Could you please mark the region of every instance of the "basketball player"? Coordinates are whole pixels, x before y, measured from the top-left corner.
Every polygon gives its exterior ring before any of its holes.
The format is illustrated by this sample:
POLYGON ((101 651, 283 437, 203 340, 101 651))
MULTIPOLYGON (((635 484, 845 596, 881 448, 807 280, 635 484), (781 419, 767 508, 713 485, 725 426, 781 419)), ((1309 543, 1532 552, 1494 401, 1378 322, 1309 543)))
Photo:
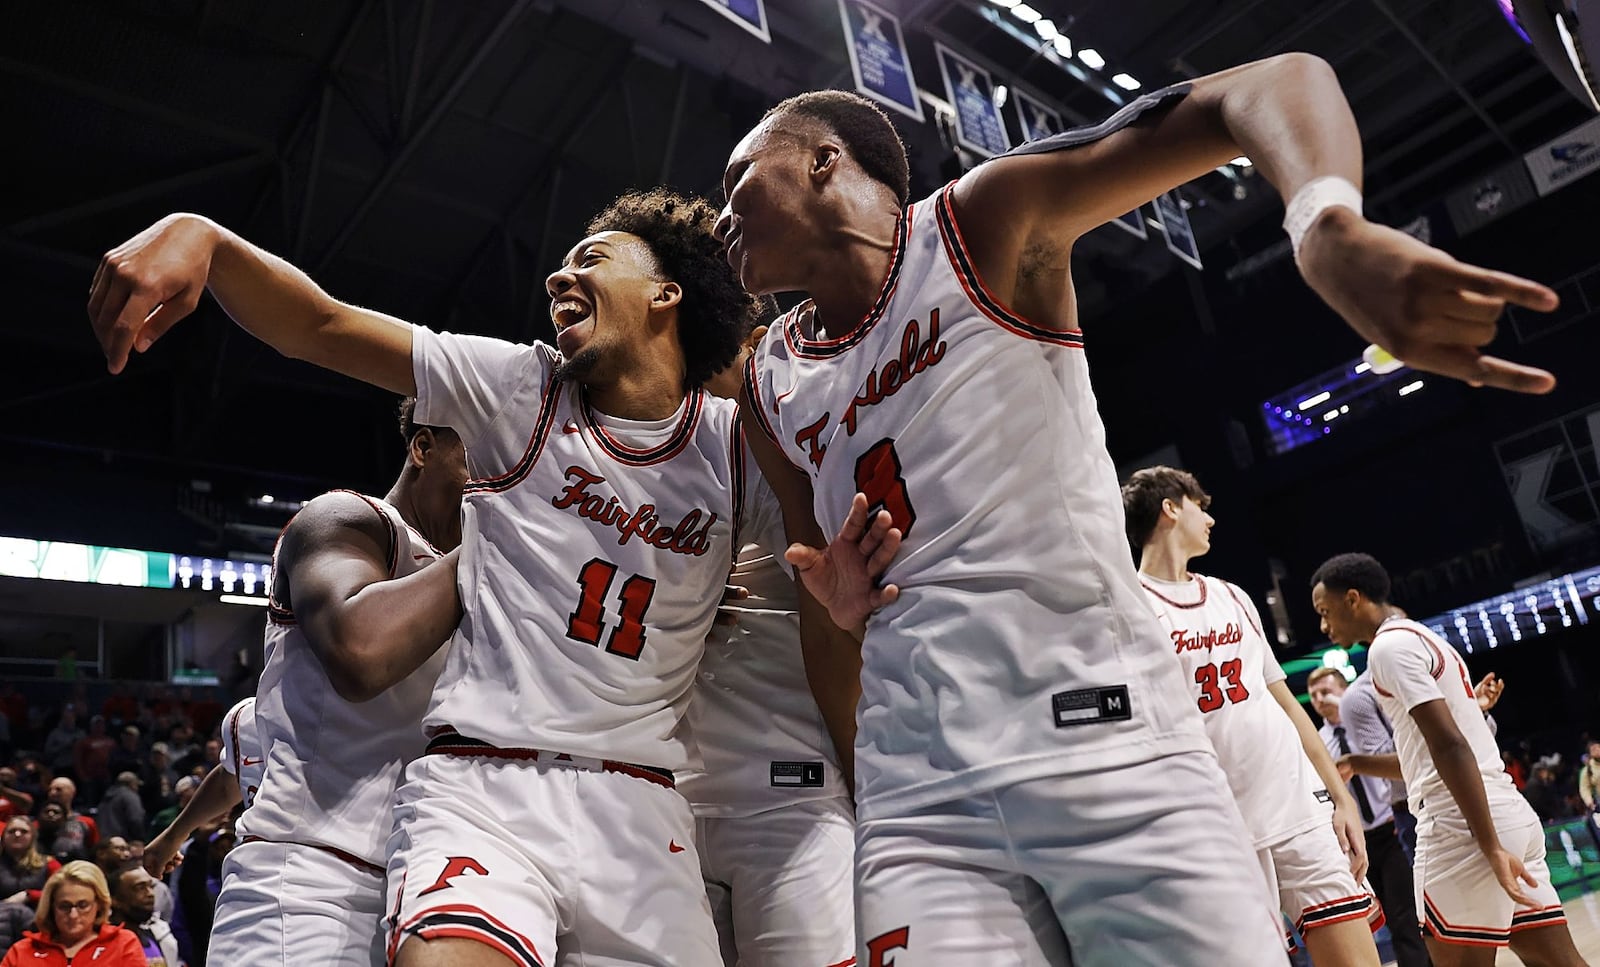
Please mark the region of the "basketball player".
MULTIPOLYGON (((1310 55, 1284 55, 1138 98, 1102 125, 1044 139, 984 164, 910 209, 906 154, 887 118, 863 98, 838 92, 806 93, 777 106, 735 147, 723 176, 727 202, 717 229, 746 288, 759 294, 801 290, 812 297, 772 327, 748 370, 743 404, 759 461, 782 502, 791 540, 835 529, 859 490, 904 532, 900 556, 884 577, 902 592, 864 631, 857 765, 859 927, 866 963, 973 963, 975 949, 1006 963, 1065 963, 1068 937, 1080 964, 1282 962, 1281 934, 1255 900, 1264 887, 1241 823, 1159 626, 1144 601, 1122 534, 1118 487, 1089 385, 1068 270, 1073 241, 1096 226, 1242 154, 1290 200, 1288 224, 1304 276, 1359 332, 1422 369, 1533 392, 1550 388, 1550 374, 1478 355, 1506 301, 1546 310, 1557 300, 1546 287, 1469 266, 1359 215, 1360 137, 1331 68, 1310 55)), ((852 654, 810 674, 825 715, 854 690, 852 654)), ((860 588, 834 587, 849 600, 832 614, 843 627, 866 623, 860 588)))
POLYGON ((598 217, 547 283, 558 344, 515 345, 495 339, 439 333, 333 300, 300 272, 201 218, 170 217, 107 256, 89 308, 114 372, 191 309, 207 286, 238 323, 282 352, 417 398, 417 421, 456 430, 465 446, 472 478, 464 496, 460 598, 466 612, 425 718, 431 753, 412 763, 399 793, 389 866, 390 944, 401 967, 553 963, 580 953, 594 964, 711 964, 720 956, 694 846, 692 813, 672 785, 693 751, 683 723, 693 678, 734 556, 750 485, 733 403, 710 397, 697 387, 733 360, 761 305, 741 289, 710 232, 715 210, 661 190, 620 199, 598 217))
POLYGON ((265 758, 255 717, 255 697, 247 697, 234 705, 225 715, 219 728, 223 750, 218 763, 208 772, 193 796, 170 825, 146 845, 142 862, 146 870, 160 881, 182 860, 178 853, 196 829, 224 816, 242 802, 248 808, 260 787, 265 768, 265 758))
POLYGON ((1139 578, 1174 650, 1186 682, 1194 682, 1193 696, 1271 887, 1273 911, 1281 910, 1300 934, 1313 963, 1320 966, 1380 964, 1368 921, 1383 922, 1369 891, 1361 882, 1367 863, 1359 811, 1312 722, 1288 686, 1264 634, 1259 614, 1247 595, 1232 583, 1189 571, 1189 562, 1210 550, 1211 500, 1191 473, 1159 465, 1135 472, 1121 490, 1130 542, 1139 549, 1139 578))
POLYGON ((455 556, 445 557, 460 541, 459 506, 467 468, 460 439, 448 429, 417 424, 414 399, 400 406, 400 431, 408 449, 400 476, 382 499, 340 490, 313 499, 288 523, 275 552, 263 671, 255 714, 267 761, 260 787, 237 824, 240 841, 225 861, 210 954, 241 965, 311 962, 367 967, 384 961, 385 845, 393 826, 390 812, 403 767, 423 750, 419 724, 444 659, 440 648, 455 627, 455 556))
POLYGON ((1368 669, 1385 715, 1393 725, 1399 768, 1390 778, 1403 779, 1419 819, 1415 875, 1418 909, 1432 959, 1438 967, 1488 967, 1495 962, 1497 948, 1507 946, 1530 967, 1584 967, 1547 869, 1542 824, 1508 777, 1460 654, 1425 626, 1407 619, 1389 602, 1390 576, 1376 560, 1365 554, 1340 554, 1323 563, 1312 577, 1312 601, 1325 635, 1342 648, 1369 641, 1368 669))
MULTIPOLYGON (((766 501, 763 514, 741 535, 744 542, 729 582, 746 590, 747 596, 723 607, 738 620, 731 629, 714 631, 701 662, 690 717, 704 766, 681 777, 680 787, 694 811, 702 871, 726 967, 784 967, 801 964, 830 967, 853 962, 855 947, 853 892, 854 810, 836 752, 806 680, 799 631, 798 600, 791 567, 780 555, 787 543, 775 502, 766 501)), ((708 391, 726 398, 737 397, 743 364, 766 330, 757 326, 735 363, 706 383, 708 391)))

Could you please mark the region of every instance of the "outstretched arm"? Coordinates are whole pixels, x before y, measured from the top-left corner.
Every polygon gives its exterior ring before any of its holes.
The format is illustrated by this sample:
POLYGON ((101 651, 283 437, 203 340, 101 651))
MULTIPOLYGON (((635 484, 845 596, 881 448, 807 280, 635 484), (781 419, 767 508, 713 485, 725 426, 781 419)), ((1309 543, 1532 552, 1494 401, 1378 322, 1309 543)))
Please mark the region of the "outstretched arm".
POLYGON ((183 808, 170 826, 155 837, 146 847, 143 858, 146 871, 158 879, 164 878, 181 860, 180 851, 195 831, 211 821, 227 814, 242 798, 237 778, 220 764, 208 772, 188 804, 183 808))
POLYGON ((1294 725, 1304 751, 1334 802, 1333 828, 1342 849, 1349 858, 1352 874, 1357 880, 1365 875, 1368 863, 1359 808, 1315 727, 1285 681, 1280 680, 1269 684, 1269 690, 1294 725))
POLYGON ((358 495, 336 492, 317 498, 299 513, 286 530, 279 551, 279 570, 290 591, 288 603, 339 696, 355 703, 372 699, 408 676, 444 644, 459 623, 462 612, 456 585, 456 567, 459 549, 403 578, 391 578, 389 562, 393 539, 385 518, 358 495))
POLYGON ((1435 767, 1461 812, 1480 850, 1489 861, 1503 890, 1519 905, 1531 906, 1531 901, 1519 884, 1519 879, 1531 886, 1537 885, 1520 860, 1501 846, 1474 755, 1468 742, 1456 725, 1443 698, 1417 705, 1409 711, 1423 736, 1435 767))
MULTIPOLYGON (((1333 70, 1319 57, 1293 52, 1195 79, 1185 97, 1168 99, 1112 134, 1067 150, 1009 155, 979 166, 959 181, 954 194, 957 218, 983 281, 1001 300, 1039 324, 1068 328, 1076 324, 1068 273, 1071 245, 1083 233, 1243 154, 1288 202, 1317 178, 1339 178, 1359 189, 1362 163, 1359 131, 1333 70)), ((1548 312, 1558 304, 1553 291, 1537 283, 1469 265, 1397 231, 1370 222, 1349 207, 1325 207, 1308 224, 1296 257, 1307 283, 1362 336, 1416 368, 1473 382, 1526 392, 1545 392, 1554 385, 1550 374, 1479 354, 1494 337, 1497 317, 1508 303, 1548 312)))
POLYGON ((180 320, 193 312, 207 287, 237 324, 279 352, 404 395, 416 395, 410 325, 393 317, 346 304, 331 297, 300 270, 202 216, 174 213, 105 254, 93 280, 87 311, 112 373, 121 373, 131 352, 143 352, 180 320))

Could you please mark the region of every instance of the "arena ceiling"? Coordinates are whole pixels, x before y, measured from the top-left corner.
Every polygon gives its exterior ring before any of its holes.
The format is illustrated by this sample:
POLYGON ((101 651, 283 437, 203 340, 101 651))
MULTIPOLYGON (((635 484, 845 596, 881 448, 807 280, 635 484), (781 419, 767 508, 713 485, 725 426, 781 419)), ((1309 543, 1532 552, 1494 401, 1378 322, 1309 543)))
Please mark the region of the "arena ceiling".
MULTIPOLYGON (((710 195, 730 145, 769 103, 798 90, 852 83, 835 0, 767 0, 774 43, 765 46, 697 0, 55 0, 14 6, 0 35, 0 112, 7 137, 0 228, 6 303, 0 314, 0 431, 14 467, 37 467, 84 500, 101 472, 145 481, 124 510, 157 514, 146 502, 181 504, 185 518, 218 526, 217 536, 242 517, 229 492, 250 493, 277 479, 303 497, 329 484, 379 485, 393 469, 397 448, 373 432, 388 408, 379 395, 273 355, 235 331, 211 305, 118 379, 106 376, 84 316, 83 303, 97 255, 170 210, 202 211, 304 267, 335 295, 436 326, 527 340, 548 332, 542 281, 591 213, 625 188, 663 182, 710 195), (167 480, 233 480, 208 494, 167 480)), ((1357 112, 1368 160, 1369 213, 1398 224, 1469 177, 1503 163, 1582 120, 1584 114, 1512 34, 1493 0, 1095 0, 1033 0, 1062 30, 1150 88, 1285 50, 1310 50, 1333 63, 1357 112)), ((1083 121, 1113 109, 1098 78, 1065 70, 998 25, 982 0, 881 0, 905 19, 921 87, 938 87, 929 40, 951 43, 1083 121)), ((1271 244, 1282 206, 1255 176, 1235 170, 1208 176, 1184 189, 1207 265, 1226 269, 1271 244)), ((1088 247, 1128 267, 1118 284, 1150 280, 1175 269, 1166 252, 1109 235, 1088 247)), ((953 174, 956 159, 933 124, 906 132, 924 191, 953 174)), ((0 520, 9 534, 51 518, 53 509, 10 508, 0 520)), ((1110 281, 1084 285, 1089 319, 1111 305, 1110 281)))

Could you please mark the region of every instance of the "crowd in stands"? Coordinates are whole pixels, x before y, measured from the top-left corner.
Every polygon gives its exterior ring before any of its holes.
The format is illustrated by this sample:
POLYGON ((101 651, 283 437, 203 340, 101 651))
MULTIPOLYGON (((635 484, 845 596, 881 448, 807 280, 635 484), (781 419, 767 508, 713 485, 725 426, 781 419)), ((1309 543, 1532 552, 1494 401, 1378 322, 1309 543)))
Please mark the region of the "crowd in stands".
POLYGON ((219 758, 222 743, 215 732, 226 707, 209 691, 148 684, 64 683, 51 690, 0 682, 0 956, 0 966, 66 964, 82 950, 100 944, 90 956, 98 966, 203 967, 222 859, 233 843, 232 816, 219 816, 194 833, 184 862, 165 880, 154 879, 143 867, 144 844, 171 824, 219 758))

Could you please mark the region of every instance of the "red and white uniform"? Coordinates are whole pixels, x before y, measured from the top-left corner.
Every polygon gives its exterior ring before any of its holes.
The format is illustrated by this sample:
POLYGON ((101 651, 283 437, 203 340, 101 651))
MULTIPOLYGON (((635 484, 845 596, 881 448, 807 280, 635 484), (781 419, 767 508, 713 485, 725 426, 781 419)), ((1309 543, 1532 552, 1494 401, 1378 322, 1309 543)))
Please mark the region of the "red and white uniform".
MULTIPOLYGON (((211 949, 222 963, 257 964, 311 961, 355 967, 383 962, 384 865, 395 794, 405 764, 423 751, 420 720, 444 660, 443 649, 399 684, 373 699, 359 704, 340 699, 291 611, 274 599, 269 607, 264 666, 255 704, 255 725, 266 762, 254 800, 237 823, 240 842, 226 860, 211 949)), ((408 576, 438 558, 440 553, 387 502, 358 494, 388 526, 390 579, 408 576)), ((241 729, 239 748, 242 773, 245 749, 241 729)))
MULTIPOLYGON (((899 599, 870 618, 865 637, 856 754, 860 928, 867 956, 892 959, 899 948, 916 964, 969 963, 975 920, 988 921, 997 936, 1065 929, 1074 949, 1111 962, 1205 960, 1251 964, 1253 944, 1281 959, 1280 935, 1265 913, 1232 931, 1226 946, 1205 932, 1225 915, 1219 897, 1258 897, 1263 886, 1198 716, 1137 580, 1126 544, 1117 475, 1107 452, 1078 332, 1051 331, 1020 318, 987 292, 971 267, 947 188, 908 209, 899 223, 891 267, 869 314, 824 342, 810 338, 808 303, 774 324, 745 373, 755 419, 794 464, 812 477, 817 518, 825 533, 836 532, 858 490, 893 515, 904 545, 882 580, 900 586, 899 599), (1178 814, 1217 833, 1185 847, 1163 878, 1185 930, 1167 931, 1159 949, 1146 948, 1149 878, 1093 852, 1109 842, 1125 842, 1124 859, 1163 839, 1155 830, 1178 814), (1066 776, 1113 776, 1136 807, 1076 828, 1069 820, 1074 787, 1098 802, 1087 784, 1059 781, 1066 776), (1174 788, 1159 760, 1187 754, 1211 761, 1205 788, 1174 788), (974 884, 953 882, 957 865, 994 874, 996 908, 957 902, 974 884), (1046 926, 993 919, 1041 904, 1022 897, 1028 879, 1044 887, 1046 926), (1009 802, 1007 825, 969 810, 998 796, 1009 802), (1064 848, 1034 850, 1017 838, 1037 833, 1064 848), (977 828, 946 829, 939 814, 977 828)), ((1009 941, 996 949, 1020 963, 1057 962, 1053 949, 1019 950, 1009 941)))
POLYGON ((561 357, 552 347, 415 329, 413 347, 418 422, 453 427, 465 443, 471 478, 464 493, 459 583, 464 615, 426 717, 434 753, 414 765, 401 792, 390 864, 395 945, 406 937, 471 936, 528 965, 580 946, 589 957, 627 959, 645 955, 673 963, 712 963, 717 949, 693 844, 693 819, 671 778, 697 759, 685 719, 695 675, 731 563, 745 503, 747 453, 731 404, 696 389, 667 420, 630 422, 595 412, 578 385, 553 376, 561 357), (591 875, 604 852, 620 871, 615 882, 591 875), (581 844, 593 854, 570 864, 560 843, 581 844))
POLYGON ((220 728, 220 734, 222 745, 220 763, 227 772, 235 777, 240 789, 242 802, 247 809, 253 802, 262 782, 265 770, 265 757, 255 719, 255 696, 238 701, 224 716, 220 728))
POLYGON ((690 716, 705 768, 680 777, 679 786, 694 810, 702 871, 728 966, 767 967, 803 963, 824 967, 851 959, 855 951, 853 890, 854 812, 831 741, 809 688, 800 646, 798 597, 788 564, 764 549, 787 547, 776 502, 769 502, 747 537, 759 542, 745 545, 728 583, 746 587, 750 597, 724 607, 739 619, 731 634, 713 635, 701 664, 690 716))
POLYGON ((1331 824, 1332 801, 1302 746, 1297 729, 1268 688, 1286 678, 1263 632, 1259 613, 1244 591, 1226 581, 1194 573, 1189 581, 1166 582, 1141 573, 1141 581, 1177 659, 1236 802, 1274 892, 1273 901, 1300 931, 1369 915, 1374 910, 1371 893, 1354 879, 1331 824))
POLYGON ((1381 707, 1391 724, 1411 807, 1418 817, 1418 842, 1414 866, 1418 916, 1426 933, 1442 941, 1467 945, 1506 946, 1511 932, 1566 922, 1546 864, 1543 830, 1538 817, 1512 783, 1474 693, 1465 662, 1453 648, 1420 623, 1392 617, 1382 624, 1371 645, 1368 665, 1381 707), (1521 885, 1534 902, 1528 907, 1516 906, 1500 887, 1491 867, 1477 847, 1458 805, 1435 767, 1424 738, 1410 712, 1420 705, 1442 699, 1453 721, 1471 747, 1499 839, 1504 849, 1520 857, 1538 886, 1521 885))

